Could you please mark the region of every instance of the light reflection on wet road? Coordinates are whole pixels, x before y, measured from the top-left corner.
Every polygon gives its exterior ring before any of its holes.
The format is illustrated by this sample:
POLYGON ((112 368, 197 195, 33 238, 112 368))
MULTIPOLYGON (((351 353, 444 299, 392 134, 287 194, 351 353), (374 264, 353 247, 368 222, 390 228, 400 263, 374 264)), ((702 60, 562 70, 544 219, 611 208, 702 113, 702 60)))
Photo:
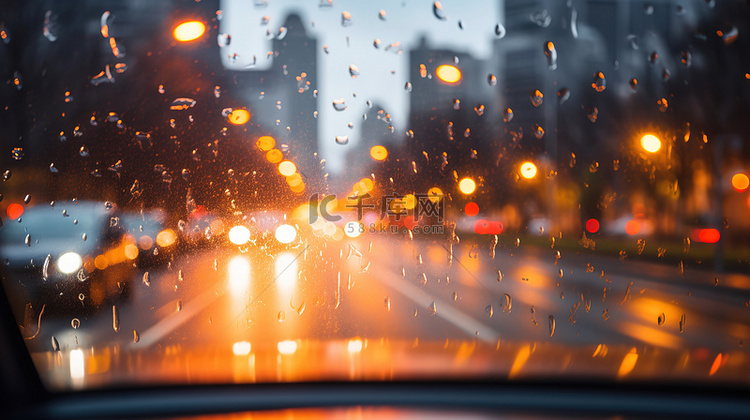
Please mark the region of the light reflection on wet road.
MULTIPOLYGON (((748 288, 713 287, 713 276, 708 272, 686 271, 682 277, 674 266, 563 254, 557 261, 554 250, 525 247, 499 250, 493 260, 484 249, 474 249, 469 245, 456 246, 452 265, 448 265, 448 251, 444 244, 373 237, 266 253, 252 249, 244 254, 229 248, 202 251, 177 258, 171 266, 150 272, 151 286, 141 283, 142 272, 134 278, 135 290, 131 302, 120 304, 120 332, 112 330, 111 312, 105 311, 82 321, 79 329, 72 329, 69 319, 43 318, 41 335, 28 343, 32 350, 47 350, 53 334, 63 351, 118 343, 131 349, 207 346, 244 350, 277 347, 280 354, 294 351, 299 340, 351 339, 356 349, 358 337, 373 340, 383 339, 428 342, 476 339, 483 343, 510 342, 553 342, 576 346, 598 345, 650 345, 667 349, 704 348, 714 351, 737 350, 750 336, 750 319, 747 315, 748 288), (551 338, 548 318, 554 316, 556 327, 551 338), (137 331, 140 341, 133 343, 133 330, 137 331), (182 270, 184 281, 179 280, 178 270, 182 270)), ((750 278, 734 275, 734 285, 748 286, 750 278)))

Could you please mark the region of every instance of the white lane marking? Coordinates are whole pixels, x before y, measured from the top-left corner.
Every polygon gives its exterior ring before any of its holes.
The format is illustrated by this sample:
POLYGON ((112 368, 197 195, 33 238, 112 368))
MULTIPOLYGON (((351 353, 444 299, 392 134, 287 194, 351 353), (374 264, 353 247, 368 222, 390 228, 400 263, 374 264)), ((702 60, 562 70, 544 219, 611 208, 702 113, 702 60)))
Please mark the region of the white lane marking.
MULTIPOLYGON (((182 310, 173 312, 168 315, 152 326, 140 335, 140 339, 138 343, 130 343, 134 347, 147 347, 156 343, 165 336, 197 314, 218 298, 220 295, 213 290, 208 290, 183 306, 182 310)), ((174 307, 175 303, 172 302, 164 306, 172 305, 174 307)))
POLYGON ((427 308, 434 302, 437 310, 435 315, 440 317, 462 330, 472 337, 477 337, 481 340, 490 343, 495 343, 499 338, 499 333, 468 315, 453 307, 449 304, 431 295, 405 280, 400 280, 401 277, 392 272, 388 272, 385 276, 372 276, 377 280, 389 286, 410 299, 422 307, 427 308))

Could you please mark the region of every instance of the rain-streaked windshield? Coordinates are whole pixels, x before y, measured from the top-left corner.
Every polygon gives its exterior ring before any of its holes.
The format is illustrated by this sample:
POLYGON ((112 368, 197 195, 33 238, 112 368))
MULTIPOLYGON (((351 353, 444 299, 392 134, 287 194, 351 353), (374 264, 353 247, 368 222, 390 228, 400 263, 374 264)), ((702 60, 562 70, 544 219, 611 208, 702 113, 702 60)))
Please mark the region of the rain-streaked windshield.
POLYGON ((156 1, 12 2, 0 6, 0 239, 2 280, 20 331, 45 385, 54 390, 165 383, 194 384, 339 380, 572 378, 747 383, 750 330, 750 168, 750 12, 747 2, 703 0, 622 1, 578 0, 397 1, 289 0, 184 0, 156 1))

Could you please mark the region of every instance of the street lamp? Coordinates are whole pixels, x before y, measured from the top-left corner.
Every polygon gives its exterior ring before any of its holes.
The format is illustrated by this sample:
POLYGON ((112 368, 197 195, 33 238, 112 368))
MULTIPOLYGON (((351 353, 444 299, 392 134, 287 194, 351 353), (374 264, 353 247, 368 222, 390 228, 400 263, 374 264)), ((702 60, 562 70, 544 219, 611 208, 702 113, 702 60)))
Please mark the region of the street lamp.
POLYGON ((655 136, 651 134, 647 134, 642 137, 640 141, 642 148, 646 151, 650 153, 656 153, 661 147, 661 143, 660 139, 655 136))
POLYGON ((521 176, 526 179, 531 179, 535 177, 537 173, 537 168, 535 164, 531 162, 527 161, 522 164, 520 168, 521 176))
POLYGON ((459 188, 462 193, 466 195, 472 194, 476 189, 476 184, 474 180, 470 178, 466 177, 468 178, 463 178, 459 183, 459 188))

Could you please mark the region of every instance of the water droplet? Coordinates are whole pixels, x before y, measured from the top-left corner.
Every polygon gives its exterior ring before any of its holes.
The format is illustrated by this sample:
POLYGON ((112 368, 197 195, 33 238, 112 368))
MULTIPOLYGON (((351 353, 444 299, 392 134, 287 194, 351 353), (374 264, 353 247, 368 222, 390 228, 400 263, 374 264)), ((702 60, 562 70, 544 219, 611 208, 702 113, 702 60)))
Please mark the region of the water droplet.
POLYGON ((503 278, 503 275, 501 271, 499 269, 497 272, 497 282, 501 282, 503 278))
POLYGON ((446 15, 443 9, 442 5, 440 1, 435 1, 433 4, 433 13, 436 18, 440 20, 446 20, 446 15))
POLYGON ((687 67, 690 67, 692 63, 692 56, 690 52, 688 51, 682 51, 681 54, 681 64, 687 67))
POLYGON ((435 301, 434 301, 430 304, 429 309, 430 316, 431 315, 435 315, 437 310, 435 301))
POLYGON ((384 305, 387 311, 390 311, 391 309, 391 301, 390 297, 386 296, 384 299, 384 305))
POLYGON ((535 24, 540 27, 545 28, 550 25, 552 19, 548 11, 545 9, 540 11, 532 13, 530 16, 530 20, 535 24))
POLYGON ((179 312, 181 311, 183 307, 183 303, 182 299, 178 299, 176 303, 176 311, 179 312))
POLYGON ((377 38, 373 41, 373 45, 374 47, 379 49, 382 42, 381 41, 379 38, 377 38))
POLYGON ((665 320, 665 313, 660 314, 657 319, 657 324, 658 326, 662 326, 664 324, 665 320))
POLYGON ((652 64, 654 64, 658 58, 658 54, 656 51, 652 51, 649 55, 648 57, 648 61, 652 64))
POLYGON ((219 47, 226 47, 230 45, 232 37, 228 34, 223 33, 219 33, 217 36, 217 43, 219 47))
POLYGON ((647 15, 653 15, 654 11, 654 6, 650 4, 645 4, 644 6, 643 4, 644 14, 647 15))
POLYGON ((150 285, 149 272, 145 272, 143 275, 142 280, 143 284, 148 287, 150 287, 150 285))
POLYGON ((281 40, 283 40, 287 34, 288 33, 288 29, 287 28, 282 26, 282 27, 279 28, 276 35, 276 39, 281 40))
POLYGON ((488 77, 488 84, 491 86, 495 86, 497 83, 497 79, 495 75, 493 74, 489 74, 488 77))
POLYGON ((596 107, 590 107, 592 108, 587 108, 586 115, 587 113, 587 118, 593 123, 597 122, 598 114, 598 108, 596 107))
POLYGON ((171 103, 170 108, 172 110, 184 110, 193 107, 196 103, 195 99, 180 97, 182 98, 177 98, 171 103))
POLYGON ((80 320, 77 318, 73 318, 71 321, 71 327, 74 329, 78 329, 80 326, 80 320))
POLYGON ((489 318, 492 318, 494 314, 494 310, 492 305, 489 305, 485 307, 485 312, 488 314, 489 318))
POLYGON ((31 245, 31 238, 30 234, 27 234, 25 237, 24 242, 26 245, 30 247, 31 245))
POLYGON ((530 96, 530 100, 532 104, 534 107, 538 107, 543 104, 544 96, 539 90, 535 90, 531 92, 530 96))
POLYGON ((341 25, 344 27, 348 27, 352 25, 352 17, 349 11, 343 11, 341 17, 341 25))
POLYGON ((43 26, 43 36, 51 42, 55 42, 58 37, 58 31, 57 16, 53 14, 51 10, 50 10, 45 13, 45 16, 43 26))
POLYGON ((51 173, 58 173, 59 171, 55 166, 54 162, 53 164, 52 162, 49 167, 51 173))
POLYGON ((346 109, 347 108, 346 104, 345 99, 341 98, 342 99, 337 99, 332 101, 333 108, 337 111, 342 111, 346 109))
POLYGON ((731 28, 725 31, 720 31, 717 33, 721 34, 722 39, 725 45, 728 45, 733 43, 738 37, 738 29, 736 26, 732 26, 731 28))
POLYGON ((594 74, 592 84, 591 83, 592 88, 598 92, 603 92, 606 88, 606 81, 605 76, 603 72, 598 72, 594 74))
POLYGON ((355 65, 353 64, 349 66, 349 73, 351 77, 355 79, 360 75, 360 71, 359 68, 355 65))
POLYGON ((662 77, 663 81, 668 81, 671 76, 671 72, 669 69, 665 68, 662 71, 662 77))
POLYGON ((548 324, 549 336, 551 337, 554 335, 555 331, 555 320, 553 315, 549 315, 548 320, 548 324))
POLYGON ((485 108, 486 107, 482 104, 480 104, 474 107, 474 109, 475 113, 479 116, 482 116, 484 112, 485 108))
POLYGON ((134 328, 133 333, 133 343, 138 343, 140 340, 140 336, 138 332, 134 328))
POLYGON ((14 160, 20 160, 24 157, 24 153, 23 148, 17 147, 12 149, 12 156, 14 160))
POLYGON ((348 144, 349 140, 348 135, 344 135, 342 136, 335 136, 335 140, 337 144, 341 145, 345 145, 348 144))
POLYGON ((60 351, 60 347, 58 341, 55 336, 52 336, 51 339, 52 351, 60 351))
POLYGON ((679 323, 679 332, 683 334, 684 330, 686 323, 686 315, 684 314, 682 314, 679 323))
POLYGON ((505 108, 505 110, 503 112, 503 121, 507 123, 511 121, 513 121, 512 120, 514 116, 513 110, 510 108, 505 108))
POLYGON ((534 124, 533 128, 532 126, 534 136, 538 139, 542 139, 544 135, 545 132, 543 128, 537 124, 534 124))
POLYGON ((662 98, 657 101, 657 103, 659 111, 664 112, 668 109, 668 102, 666 98, 662 98))
POLYGON ((510 313, 512 308, 512 298, 509 294, 505 293, 504 296, 505 299, 503 303, 503 312, 506 313, 510 313))
POLYGON ((118 333, 120 329, 120 325, 119 310, 114 304, 112 307, 112 324, 113 330, 118 333))
POLYGON ((636 90, 638 85, 638 81, 636 78, 632 78, 629 82, 629 84, 632 90, 634 91, 636 90))
POLYGON ((557 92, 558 100, 558 104, 562 105, 564 103, 570 98, 570 92, 568 88, 562 88, 557 92))
POLYGON ((503 25, 498 23, 495 27, 495 33, 497 37, 501 39, 505 37, 506 33, 506 29, 503 25))
POLYGON ((278 322, 284 322, 285 320, 285 314, 284 310, 282 310, 278 312, 277 317, 278 322))
POLYGON ((407 81, 404 87, 405 91, 410 92, 412 91, 412 83, 407 81))
POLYGON ((42 271, 42 276, 43 280, 47 280, 49 276, 49 268, 52 258, 53 257, 49 254, 48 253, 44 261, 42 271))
MULTIPOLYGON (((92 77, 90 81, 91 85, 97 86, 103 83, 113 83, 116 81, 112 75, 111 70, 109 65, 105 65, 105 70, 92 77)), ((93 121, 92 125, 96 125, 96 121, 94 120, 92 115, 92 121, 93 121)))
POLYGON ((550 70, 555 70, 557 67, 557 52, 553 42, 548 40, 544 45, 544 53, 547 59, 547 65, 550 70))

